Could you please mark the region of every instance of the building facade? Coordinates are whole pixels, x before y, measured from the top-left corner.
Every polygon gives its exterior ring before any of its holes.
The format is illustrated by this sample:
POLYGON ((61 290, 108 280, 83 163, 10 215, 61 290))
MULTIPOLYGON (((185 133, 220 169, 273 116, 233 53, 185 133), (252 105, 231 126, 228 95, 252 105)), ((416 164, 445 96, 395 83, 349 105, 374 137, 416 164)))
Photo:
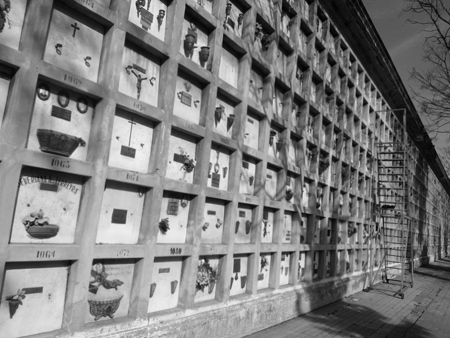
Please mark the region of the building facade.
POLYGON ((377 196, 380 191, 395 191, 395 185, 379 185, 378 143, 399 140, 406 130, 409 186, 408 209, 413 234, 408 241, 415 266, 448 254, 449 181, 443 167, 392 62, 361 1, 179 0, 4 0, 0 2, 0 224, 0 337, 239 337, 271 326, 366 288, 381 279, 384 240, 377 196), (406 128, 399 112, 406 110, 406 128))

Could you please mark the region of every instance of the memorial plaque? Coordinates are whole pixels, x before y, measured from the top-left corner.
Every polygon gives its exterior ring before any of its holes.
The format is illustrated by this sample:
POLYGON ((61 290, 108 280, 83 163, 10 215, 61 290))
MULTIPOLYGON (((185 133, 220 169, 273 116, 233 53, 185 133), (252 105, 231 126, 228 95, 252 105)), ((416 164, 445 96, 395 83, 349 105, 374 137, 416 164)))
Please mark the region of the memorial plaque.
POLYGON ((176 216, 178 215, 179 201, 179 200, 174 198, 170 198, 168 202, 167 212, 167 215, 171 215, 176 216))
POLYGON ((153 21, 153 14, 148 11, 142 7, 140 9, 141 19, 140 24, 141 22, 142 27, 146 30, 150 29, 151 26, 153 21))
POLYGON ((248 118, 247 120, 250 124, 254 124, 254 123, 253 119, 248 118))
POLYGON ((147 70, 134 63, 133 64, 133 69, 135 69, 139 71, 144 74, 146 74, 147 71, 145 71, 147 70))
POLYGON ((241 270, 241 261, 238 257, 237 259, 234 259, 233 269, 233 273, 239 273, 241 270))
POLYGON ((217 188, 219 188, 220 184, 220 174, 214 173, 212 173, 212 181, 211 186, 217 188))
POLYGON ((235 25, 234 21, 230 18, 229 17, 227 23, 234 31, 235 25))
POLYGON ((160 268, 158 271, 158 273, 162 274, 163 273, 170 273, 170 268, 160 268))
POLYGON ((246 217, 246 215, 245 211, 241 210, 239 210, 239 217, 246 217))
POLYGON ((249 169, 249 163, 245 161, 242 161, 242 167, 246 169, 249 169))
POLYGON ((58 191, 58 185, 54 184, 50 184, 42 182, 41 184, 40 182, 40 190, 56 192, 58 191))
POLYGON ((179 97, 180 97, 181 104, 182 103, 190 107, 191 107, 192 101, 192 95, 188 93, 183 91, 184 92, 181 92, 179 97))
POLYGON ((178 163, 184 164, 185 159, 184 158, 181 154, 179 154, 175 153, 173 157, 173 160, 178 163))
POLYGON ((258 274, 258 281, 260 281, 264 280, 264 274, 262 273, 260 274, 258 274))
POLYGON ((134 149, 134 148, 122 145, 120 154, 127 157, 134 158, 135 158, 136 154, 136 149, 134 149))
POLYGON ((121 209, 114 209, 112 215, 111 223, 120 224, 126 224, 127 214, 127 210, 121 209))
POLYGON ((52 106, 51 116, 62 119, 62 120, 71 121, 71 111, 67 109, 62 108, 57 106, 52 106))
POLYGON ((216 211, 212 210, 208 210, 207 213, 207 215, 216 215, 216 211))

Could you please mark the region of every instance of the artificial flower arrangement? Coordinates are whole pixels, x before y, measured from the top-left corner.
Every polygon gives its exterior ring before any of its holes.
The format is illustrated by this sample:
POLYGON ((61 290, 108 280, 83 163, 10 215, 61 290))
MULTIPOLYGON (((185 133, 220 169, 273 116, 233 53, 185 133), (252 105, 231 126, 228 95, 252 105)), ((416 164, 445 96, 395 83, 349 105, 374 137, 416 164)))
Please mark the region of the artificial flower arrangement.
POLYGON ((196 160, 194 159, 190 159, 190 157, 188 153, 182 148, 181 147, 179 148, 180 152, 181 156, 182 156, 184 161, 183 165, 181 169, 184 170, 185 170, 186 173, 191 173, 194 169, 196 165, 196 160))
POLYGON ((9 305, 9 308, 10 318, 14 318, 13 317, 17 310, 19 306, 19 305, 23 305, 22 299, 26 298, 25 293, 25 291, 21 289, 19 289, 16 295, 9 296, 5 297, 5 301, 8 301, 9 305))
POLYGON ((212 268, 210 264, 209 265, 209 260, 205 258, 200 260, 198 267, 196 282, 196 290, 204 292, 204 288, 208 287, 208 293, 212 293, 216 282, 218 278, 217 269, 212 268))
POLYGON ((262 255, 260 256, 261 258, 260 264, 261 268, 261 273, 265 268, 267 272, 267 268, 269 264, 267 259, 265 255, 262 255))

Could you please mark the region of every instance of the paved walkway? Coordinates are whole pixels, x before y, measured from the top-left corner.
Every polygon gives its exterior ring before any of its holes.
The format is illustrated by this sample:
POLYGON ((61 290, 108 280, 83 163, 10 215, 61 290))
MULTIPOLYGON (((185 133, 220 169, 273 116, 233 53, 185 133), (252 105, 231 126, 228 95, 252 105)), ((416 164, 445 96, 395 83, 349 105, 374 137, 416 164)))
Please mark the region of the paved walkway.
POLYGON ((392 287, 388 284, 377 284, 374 291, 366 292, 361 292, 324 307, 265 330, 255 333, 245 338, 298 338, 302 337, 313 338, 339 337, 376 338, 386 337, 393 338, 411 338, 450 337, 450 258, 444 258, 427 266, 417 269, 414 276, 414 288, 405 290, 405 298, 393 297, 392 287))

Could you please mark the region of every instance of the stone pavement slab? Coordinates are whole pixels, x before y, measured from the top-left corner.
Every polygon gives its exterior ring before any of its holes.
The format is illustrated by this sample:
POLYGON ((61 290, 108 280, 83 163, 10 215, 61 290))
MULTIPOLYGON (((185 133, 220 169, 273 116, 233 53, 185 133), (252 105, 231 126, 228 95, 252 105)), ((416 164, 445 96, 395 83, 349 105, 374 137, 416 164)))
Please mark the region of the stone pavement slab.
POLYGON ((296 318, 245 337, 246 338, 298 338, 305 337, 309 338, 342 337, 365 338, 419 338, 450 337, 450 258, 443 258, 435 262, 417 269, 414 275, 414 287, 406 289, 403 300, 393 296, 398 289, 394 282, 376 284, 371 292, 360 292, 296 318))

